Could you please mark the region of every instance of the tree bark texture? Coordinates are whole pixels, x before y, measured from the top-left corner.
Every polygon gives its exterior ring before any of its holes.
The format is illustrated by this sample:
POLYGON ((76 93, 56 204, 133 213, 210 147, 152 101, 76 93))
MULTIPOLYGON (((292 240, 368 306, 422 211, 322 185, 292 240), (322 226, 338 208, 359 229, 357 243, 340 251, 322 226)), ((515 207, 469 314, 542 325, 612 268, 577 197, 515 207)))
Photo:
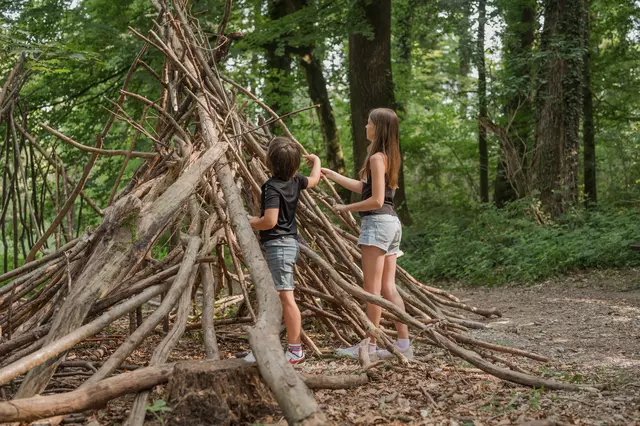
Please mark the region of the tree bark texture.
POLYGON ((478 142, 479 152, 480 198, 482 202, 489 202, 488 169, 488 160, 487 133, 485 128, 482 124, 482 120, 487 118, 486 76, 485 56, 484 52, 485 36, 486 10, 486 0, 479 0, 478 7, 478 27, 477 42, 476 59, 478 71, 478 112, 479 116, 478 125, 478 142))
POLYGON ((496 176, 494 191, 494 202, 500 207, 506 203, 527 195, 529 189, 524 180, 518 177, 527 176, 531 158, 534 112, 532 98, 533 87, 531 83, 533 60, 533 46, 537 22, 536 17, 536 0, 527 0, 515 2, 504 0, 503 4, 505 20, 507 26, 503 39, 504 68, 505 80, 510 82, 504 102, 505 122, 503 126, 507 129, 508 146, 501 142, 501 153, 496 176), (521 168, 523 173, 506 169, 510 166, 505 159, 509 154, 505 150, 512 150, 519 160, 514 166, 521 168))
POLYGON ((534 188, 537 190, 543 209, 554 217, 564 213, 568 207, 577 201, 579 140, 579 127, 583 93, 582 76, 584 70, 583 63, 584 17, 582 0, 547 0, 545 4, 545 20, 541 46, 544 55, 541 68, 541 80, 537 95, 536 139, 534 156, 532 164, 534 188))
POLYGON ((595 131, 593 113, 593 96, 591 86, 591 52, 592 52, 590 40, 590 0, 584 0, 584 63, 583 86, 583 134, 584 142, 583 153, 584 175, 584 188, 585 198, 588 204, 593 204, 597 203, 596 158, 595 131))
POLYGON ((370 26, 372 35, 353 33, 349 35, 349 81, 353 145, 354 175, 358 174, 364 163, 369 143, 366 137, 366 126, 369 112, 373 109, 383 107, 396 109, 393 87, 391 64, 391 0, 355 0, 354 9, 360 19, 370 26))

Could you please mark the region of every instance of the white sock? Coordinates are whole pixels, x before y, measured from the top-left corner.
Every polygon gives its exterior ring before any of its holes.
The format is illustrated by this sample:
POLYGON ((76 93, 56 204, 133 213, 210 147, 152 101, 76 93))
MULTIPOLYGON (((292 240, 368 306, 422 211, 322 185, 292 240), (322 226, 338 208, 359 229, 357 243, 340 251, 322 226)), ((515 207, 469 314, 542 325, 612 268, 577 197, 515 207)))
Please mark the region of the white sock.
POLYGON ((368 352, 371 353, 376 351, 377 349, 377 345, 376 343, 372 344, 370 343, 368 346, 368 352))
POLYGON ((408 339, 398 339, 396 342, 396 344, 397 348, 403 351, 408 349, 410 345, 410 340, 408 339))

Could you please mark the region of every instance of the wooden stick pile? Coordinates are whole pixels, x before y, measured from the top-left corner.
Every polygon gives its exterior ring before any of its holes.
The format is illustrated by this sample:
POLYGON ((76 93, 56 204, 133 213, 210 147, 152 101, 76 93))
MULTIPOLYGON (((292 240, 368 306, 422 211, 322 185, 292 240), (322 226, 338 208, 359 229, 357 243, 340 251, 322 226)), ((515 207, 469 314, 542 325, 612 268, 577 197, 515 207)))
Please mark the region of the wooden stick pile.
MULTIPOLYGON (((267 383, 290 423, 322 424, 325 420, 303 379, 284 361, 278 335, 281 319, 279 300, 254 232, 247 223, 246 212, 258 214, 261 184, 269 177, 264 158, 270 137, 268 124, 275 124, 295 140, 278 116, 253 94, 220 73, 216 66, 229 45, 225 30, 231 1, 219 28, 215 46, 211 46, 181 1, 173 4, 152 0, 158 12, 156 26, 145 35, 131 29, 144 45, 128 73, 118 100, 112 103, 113 114, 91 148, 45 125, 44 129, 91 156, 80 179, 69 188, 55 219, 47 228, 33 205, 12 216, 26 222, 31 215, 37 233, 30 237, 26 263, 0 276, 0 325, 4 334, 0 347, 0 385, 23 376, 15 400, 33 397, 46 389, 68 350, 128 314, 131 334, 76 392, 94 392, 97 384, 114 374, 160 323, 168 333, 151 356, 145 387, 127 384, 101 398, 100 404, 125 392, 138 392, 128 423, 141 426, 150 387, 167 379, 167 358, 186 329, 194 293, 202 291, 202 326, 207 359, 219 359, 214 325, 250 322, 249 336, 263 380, 267 383), (81 191, 100 155, 123 156, 122 167, 104 211, 81 191), (143 137, 153 142, 153 152, 134 152, 134 141, 126 151, 104 150, 102 144, 116 119, 129 123, 143 137), (101 225, 73 238, 65 221, 79 196, 103 217, 101 225), (126 89, 135 72, 149 72, 163 87, 158 103, 126 89), (232 295, 241 304, 236 317, 214 319, 215 301, 232 295), (256 102, 270 118, 257 126, 242 112, 246 102, 256 102), (166 59, 162 70, 155 70, 143 61, 148 49, 157 49, 166 59), (145 160, 126 185, 119 185, 128 162, 135 157, 145 160), (143 103, 145 112, 138 122, 125 111, 128 103, 143 103), (168 238, 171 249, 161 260, 152 258, 152 249, 168 238), (35 260, 55 234, 59 247, 35 260), (165 320, 173 310, 176 314, 170 328, 165 320), (241 294, 233 295, 232 282, 240 286, 241 294), (154 309, 148 302, 161 296, 154 309), (60 235, 67 235, 68 243, 62 245, 60 235)), ((337 345, 352 345, 372 333, 402 362, 408 362, 392 345, 392 322, 408 323, 413 333, 499 378, 530 386, 576 390, 578 386, 550 381, 528 374, 504 354, 546 361, 546 357, 517 349, 490 344, 467 336, 467 329, 485 327, 464 315, 500 316, 496 310, 470 307, 445 291, 422 284, 398 267, 397 284, 408 311, 400 312, 392 303, 363 291, 357 244, 358 224, 350 214, 337 214, 333 207, 340 197, 326 179, 322 185, 302 194, 298 209, 301 255, 295 271, 297 300, 306 318, 313 317, 320 328, 333 335, 337 345), (375 328, 362 309, 367 301, 384 307, 382 329, 375 328)), ((63 182, 71 182, 62 164, 29 134, 26 119, 16 123, 12 112, 22 65, 22 59, 3 88, 0 104, 12 130, 2 149, 16 153, 15 169, 5 173, 15 185, 24 169, 18 159, 31 155, 30 166, 35 164, 32 147, 62 175, 63 182)), ((61 404, 58 396, 41 412, 20 411, 14 402, 0 403, 0 421, 24 420, 72 412, 86 406, 61 404)), ((321 349, 307 334, 302 333, 306 348, 321 357, 321 349)), ((3 189, 3 216, 11 195, 3 189)), ((15 252, 19 236, 13 239, 15 252)))

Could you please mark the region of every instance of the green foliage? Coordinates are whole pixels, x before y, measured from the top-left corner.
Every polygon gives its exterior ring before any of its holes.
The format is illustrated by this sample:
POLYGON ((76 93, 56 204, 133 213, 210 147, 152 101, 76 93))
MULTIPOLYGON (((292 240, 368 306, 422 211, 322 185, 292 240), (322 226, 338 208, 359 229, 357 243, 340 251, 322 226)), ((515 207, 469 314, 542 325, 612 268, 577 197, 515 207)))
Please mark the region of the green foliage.
MULTIPOLYGON (((637 211, 614 204, 630 205, 639 198, 640 180, 640 73, 636 72, 640 59, 640 8, 635 0, 592 0, 591 45, 599 200, 609 203, 597 210, 575 210, 552 224, 540 226, 531 217, 530 201, 517 202, 503 210, 477 205, 478 162, 475 79, 473 67, 462 73, 474 44, 477 17, 475 3, 464 0, 436 2, 425 0, 393 0, 392 60, 396 98, 403 105, 401 131, 409 207, 417 224, 406 231, 402 263, 422 279, 454 279, 476 284, 499 284, 512 281, 536 281, 577 268, 603 268, 638 264, 637 255, 626 248, 629 242, 639 238, 637 211), (403 27, 410 17, 411 27, 403 27)), ((0 3, 0 75, 7 75, 19 52, 26 52, 32 77, 22 92, 32 123, 46 122, 83 144, 92 145, 113 108, 105 99, 116 99, 126 72, 143 43, 126 28, 130 26, 145 33, 157 15, 150 0, 17 0, 0 3)), ((311 45, 322 64, 347 166, 352 171, 350 104, 347 67, 349 34, 373 35, 372 28, 362 24, 358 2, 341 0, 298 2, 305 7, 271 21, 266 0, 237 0, 226 30, 245 32, 244 40, 232 44, 229 57, 218 69, 262 97, 294 110, 310 105, 305 76, 294 49, 311 45), (288 86, 279 92, 288 99, 269 99, 271 77, 279 72, 266 67, 265 46, 273 44, 278 55, 290 55, 291 69, 282 79, 288 86)), ((521 6, 541 3, 534 0, 499 0, 488 4, 487 62, 489 117, 503 127, 510 123, 504 104, 516 95, 535 98, 537 65, 545 58, 539 49, 542 10, 537 12, 532 53, 516 53, 521 6), (521 74, 533 64, 531 79, 521 74)), ((104 208, 121 164, 121 157, 100 157, 84 191, 104 208)), ((287 120, 292 131, 310 152, 322 153, 324 146, 316 113, 310 109, 287 120)), ((57 154, 70 168, 71 178, 77 180, 88 157, 32 125, 30 129, 46 149, 57 154)), ((225 0, 191 0, 192 12, 212 41, 224 8, 225 0)), ((135 72, 129 89, 156 100, 161 86, 146 72, 135 72)), ((131 127, 117 121, 105 143, 107 149, 127 149, 134 135, 131 127)), ((535 121, 533 108, 518 124, 529 145, 533 144, 535 121)), ((489 134, 490 183, 495 179, 500 142, 489 134)), ((130 99, 123 106, 133 120, 140 120, 143 105, 130 99)), ((144 61, 161 74, 162 57, 150 48, 144 61)), ((101 220, 84 204, 82 229, 101 220)), ((167 234, 152 252, 155 258, 165 257, 169 244, 167 234)), ((250 102, 244 111, 253 122, 263 112, 250 102)), ((129 162, 120 187, 129 179, 141 160, 129 162)), ((139 134, 134 150, 150 150, 150 141, 139 134)), ((49 201, 44 216, 49 219, 55 215, 55 207, 49 201)), ((12 245, 3 254, 11 268, 13 261, 12 245)), ((23 252, 20 247, 17 261, 22 263, 23 252)))
POLYGON ((398 261, 419 278, 424 280, 443 279, 460 280, 469 284, 484 285, 497 285, 512 282, 529 282, 538 281, 577 269, 640 266, 640 256, 628 248, 630 244, 640 238, 640 217, 636 208, 625 208, 610 206, 592 210, 576 209, 553 223, 542 226, 535 221, 535 204, 529 200, 522 200, 501 210, 489 205, 476 205, 470 209, 457 209, 454 215, 450 205, 446 210, 448 216, 440 221, 430 216, 406 232, 403 249, 407 254, 398 261))
POLYGON ((173 410, 169 407, 168 407, 165 401, 161 399, 154 401, 154 404, 147 404, 146 410, 152 413, 163 426, 165 423, 164 418, 164 414, 173 410))

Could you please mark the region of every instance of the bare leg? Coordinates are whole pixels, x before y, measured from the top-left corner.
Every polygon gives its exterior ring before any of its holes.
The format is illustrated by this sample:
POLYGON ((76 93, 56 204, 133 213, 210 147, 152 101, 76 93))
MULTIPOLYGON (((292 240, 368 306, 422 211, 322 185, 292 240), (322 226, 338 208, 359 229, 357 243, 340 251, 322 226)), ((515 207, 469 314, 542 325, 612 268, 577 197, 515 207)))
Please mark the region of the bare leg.
POLYGON ((298 307, 295 301, 293 290, 283 290, 279 292, 280 300, 282 305, 284 320, 287 332, 288 344, 300 344, 301 340, 301 315, 298 307))
MULTIPOLYGON (((385 257, 384 251, 377 247, 373 246, 361 246, 362 256, 362 262, 364 281, 364 290, 372 294, 377 295, 381 295, 382 277, 385 257)), ((382 308, 377 305, 371 303, 367 303, 367 316, 377 328, 380 323, 382 308)), ((370 336, 371 339, 370 344, 376 344, 376 336, 370 336)))
MULTIPOLYGON (((397 306, 401 311, 405 312, 405 306, 402 298, 399 294, 396 287, 395 281, 396 265, 397 258, 396 254, 391 256, 385 256, 384 263, 381 286, 381 292, 383 297, 397 306)), ((408 339, 408 327, 406 324, 399 322, 395 322, 396 329, 398 333, 398 339, 408 339)))

